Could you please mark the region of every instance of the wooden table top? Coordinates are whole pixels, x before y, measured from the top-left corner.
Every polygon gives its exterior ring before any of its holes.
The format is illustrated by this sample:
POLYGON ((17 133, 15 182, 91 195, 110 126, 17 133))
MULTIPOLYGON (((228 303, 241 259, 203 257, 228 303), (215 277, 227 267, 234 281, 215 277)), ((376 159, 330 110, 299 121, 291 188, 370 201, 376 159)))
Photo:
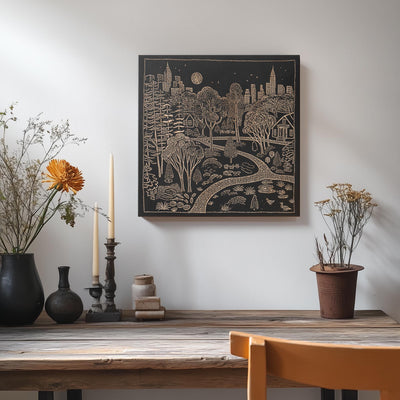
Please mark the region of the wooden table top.
MULTIPOLYGON (((231 355, 229 349, 229 331, 237 330, 277 337, 320 342, 396 346, 400 346, 400 325, 381 311, 358 311, 352 320, 334 320, 320 319, 318 311, 220 311, 167 311, 165 321, 134 322, 131 311, 123 312, 123 321, 116 323, 87 323, 81 321, 68 325, 60 325, 43 316, 31 326, 17 327, 0 327, 0 390, 46 390, 106 388, 184 387, 245 387, 247 361, 231 355)), ((276 381, 274 386, 300 386, 293 383, 276 381)))

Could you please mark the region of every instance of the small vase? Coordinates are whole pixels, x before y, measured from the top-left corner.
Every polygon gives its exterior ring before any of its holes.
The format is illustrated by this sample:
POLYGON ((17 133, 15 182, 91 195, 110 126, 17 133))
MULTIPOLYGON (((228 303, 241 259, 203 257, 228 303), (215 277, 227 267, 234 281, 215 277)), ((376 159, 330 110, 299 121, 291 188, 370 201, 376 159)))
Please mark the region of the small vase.
POLYGON ((46 301, 45 306, 46 312, 52 319, 58 323, 72 323, 78 319, 82 313, 83 309, 83 304, 81 298, 74 292, 70 289, 69 280, 69 266, 58 266, 59 274, 59 279, 58 290, 49 295, 46 301))
POLYGON ((355 303, 358 271, 364 270, 364 267, 357 265, 350 265, 350 268, 340 268, 335 264, 328 264, 323 272, 318 264, 310 268, 311 271, 316 272, 318 290, 320 306, 320 313, 322 318, 333 319, 350 319, 354 317, 354 309, 355 303))
POLYGON ((0 324, 11 325, 19 325, 32 324, 37 318, 43 309, 44 299, 43 288, 41 282, 35 263, 33 254, 30 253, 26 254, 2 254, 0 258, 0 324))

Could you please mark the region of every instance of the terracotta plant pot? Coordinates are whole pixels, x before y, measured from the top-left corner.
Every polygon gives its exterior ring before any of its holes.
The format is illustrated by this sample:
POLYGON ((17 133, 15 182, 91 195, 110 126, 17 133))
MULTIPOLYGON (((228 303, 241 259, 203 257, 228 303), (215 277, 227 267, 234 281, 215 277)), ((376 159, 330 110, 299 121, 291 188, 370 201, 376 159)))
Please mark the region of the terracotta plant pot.
POLYGON ((310 268, 310 270, 316 272, 316 276, 317 280, 321 317, 331 319, 346 319, 353 318, 356 292, 358 271, 364 270, 364 267, 350 264, 350 268, 341 268, 334 264, 326 265, 324 272, 320 268, 319 264, 310 268))

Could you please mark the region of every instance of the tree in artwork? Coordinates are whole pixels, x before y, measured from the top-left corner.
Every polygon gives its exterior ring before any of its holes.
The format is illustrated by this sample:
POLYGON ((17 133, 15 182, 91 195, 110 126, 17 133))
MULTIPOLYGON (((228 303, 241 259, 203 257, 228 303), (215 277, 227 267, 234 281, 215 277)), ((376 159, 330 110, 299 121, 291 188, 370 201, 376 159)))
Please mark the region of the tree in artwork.
POLYGON ((280 152, 276 152, 273 160, 273 164, 275 168, 279 168, 280 167, 282 163, 281 161, 281 157, 279 153, 280 152))
POLYGON ((149 77, 144 84, 144 95, 143 104, 145 112, 144 125, 144 146, 145 150, 144 155, 144 162, 148 167, 155 163, 157 166, 157 174, 159 179, 163 173, 163 162, 161 154, 166 145, 166 141, 170 134, 170 128, 168 124, 165 124, 165 116, 169 114, 165 107, 165 95, 160 89, 158 83, 154 79, 154 77, 149 77))
POLYGON ((192 139, 180 133, 168 139, 166 147, 163 152, 163 158, 173 166, 177 173, 180 181, 181 192, 186 192, 185 181, 185 176, 187 181, 187 192, 192 193, 192 177, 194 169, 204 157, 204 151, 202 147, 194 142, 192 139))
POLYGON ((168 184, 172 183, 174 178, 174 173, 171 164, 168 162, 165 169, 164 176, 164 182, 168 184))
POLYGON ((265 154, 266 150, 265 143, 265 139, 267 132, 266 126, 267 124, 267 115, 266 115, 258 109, 248 112, 245 117, 244 124, 243 132, 251 137, 254 144, 258 145, 260 154, 265 154))
POLYGON ((235 130, 235 134, 236 142, 240 143, 240 133, 239 128, 241 124, 244 111, 245 111, 245 107, 243 93, 243 89, 239 83, 234 82, 230 85, 230 89, 226 96, 227 100, 228 112, 228 118, 233 122, 235 130))
POLYGON ((226 144, 224 148, 224 156, 230 159, 230 164, 232 164, 233 158, 237 157, 238 153, 238 149, 237 151, 236 145, 232 138, 228 138, 230 139, 227 139, 226 144))
POLYGON ((259 202, 256 194, 255 193, 252 197, 250 205, 250 209, 254 211, 258 210, 259 208, 259 202))
POLYGON ((216 90, 208 86, 206 86, 200 90, 197 96, 201 108, 202 114, 202 119, 204 123, 207 127, 209 131, 210 143, 210 149, 213 150, 213 132, 216 126, 220 124, 226 115, 227 109, 226 104, 226 100, 222 98, 216 90))
POLYGON ((198 185, 203 179, 202 174, 199 168, 196 168, 193 173, 193 180, 196 185, 198 185))

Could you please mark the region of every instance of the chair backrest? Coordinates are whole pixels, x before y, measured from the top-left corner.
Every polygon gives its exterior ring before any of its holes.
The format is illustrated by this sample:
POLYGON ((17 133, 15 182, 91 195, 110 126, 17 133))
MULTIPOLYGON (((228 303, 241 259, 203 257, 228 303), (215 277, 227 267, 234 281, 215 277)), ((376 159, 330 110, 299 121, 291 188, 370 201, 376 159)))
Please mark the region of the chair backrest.
POLYGON ((400 347, 343 345, 303 342, 280 339, 238 332, 230 332, 231 353, 249 360, 248 365, 248 400, 266 400, 267 374, 279 377, 314 387, 321 387, 329 389, 369 390, 379 390, 381 394, 381 400, 400 400, 400 347))

